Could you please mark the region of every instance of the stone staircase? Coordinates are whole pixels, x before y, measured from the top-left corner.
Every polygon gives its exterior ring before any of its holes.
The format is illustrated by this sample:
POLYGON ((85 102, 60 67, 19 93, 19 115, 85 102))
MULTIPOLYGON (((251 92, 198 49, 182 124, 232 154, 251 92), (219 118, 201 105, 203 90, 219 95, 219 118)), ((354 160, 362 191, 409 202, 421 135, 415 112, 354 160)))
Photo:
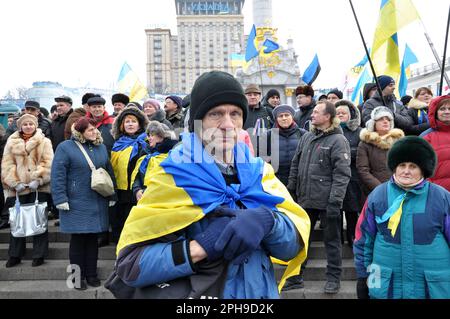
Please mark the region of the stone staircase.
MULTIPOLYGON (((21 264, 15 267, 7 269, 5 265, 8 255, 9 229, 0 230, 0 299, 29 299, 33 298, 58 299, 107 299, 114 298, 110 292, 103 287, 89 289, 85 291, 78 291, 67 287, 66 280, 70 274, 65 270, 69 264, 68 257, 70 235, 59 233, 58 228, 53 226, 54 221, 49 221, 49 238, 50 242, 49 253, 44 265, 35 268, 31 268, 31 253, 32 245, 31 241, 27 243, 26 255, 21 264)), ((305 283, 305 288, 281 293, 283 299, 323 299, 328 298, 343 299, 356 298, 356 275, 353 263, 353 257, 351 249, 347 245, 343 245, 343 269, 340 293, 336 295, 327 295, 323 293, 323 287, 325 283, 325 272, 326 268, 325 249, 321 240, 323 231, 316 229, 312 235, 313 242, 309 251, 309 263, 304 275, 305 283)), ((98 266, 98 274, 103 283, 112 271, 115 258, 115 246, 100 247, 98 266)), ((285 267, 275 265, 276 277, 279 281, 285 267)))

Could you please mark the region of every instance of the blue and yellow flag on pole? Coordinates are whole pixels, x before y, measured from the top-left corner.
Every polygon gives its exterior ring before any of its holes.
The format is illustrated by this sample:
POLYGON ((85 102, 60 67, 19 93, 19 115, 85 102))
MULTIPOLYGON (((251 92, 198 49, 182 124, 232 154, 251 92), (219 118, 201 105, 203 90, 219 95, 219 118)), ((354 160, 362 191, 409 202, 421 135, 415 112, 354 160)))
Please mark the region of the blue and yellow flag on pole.
POLYGON ((259 51, 256 47, 256 28, 254 24, 251 31, 251 32, 248 37, 246 50, 245 57, 245 61, 248 62, 259 55, 259 51))
POLYGON ((408 83, 408 79, 411 75, 411 71, 410 66, 413 64, 418 62, 418 60, 416 56, 409 46, 406 43, 405 48, 404 55, 401 68, 401 74, 399 83, 398 88, 399 92, 399 96, 403 96, 406 94, 408 83))
POLYGON ((183 135, 183 143, 171 151, 168 157, 148 172, 149 183, 144 195, 137 205, 132 209, 123 229, 117 248, 117 255, 127 246, 152 240, 181 230, 200 220, 220 206, 225 205, 236 210, 238 201, 248 208, 255 208, 262 205, 285 214, 294 224, 305 246, 294 259, 287 261, 287 268, 279 286, 279 290, 284 284, 286 279, 299 273, 301 264, 305 261, 310 229, 310 221, 307 214, 292 198, 286 188, 275 176, 273 168, 261 159, 252 157, 248 148, 244 143, 238 143, 235 148, 235 164, 241 184, 228 186, 213 159, 206 151, 200 140, 195 133, 183 135))
POLYGON ((119 91, 128 95, 131 101, 140 101, 144 99, 149 97, 147 88, 139 79, 137 75, 125 61, 122 67, 118 80, 118 87, 119 91))
POLYGON ((388 75, 398 81, 400 74, 400 64, 398 44, 398 31, 409 24, 420 19, 419 15, 411 0, 382 0, 381 3, 379 18, 375 33, 371 56, 377 75, 388 75))

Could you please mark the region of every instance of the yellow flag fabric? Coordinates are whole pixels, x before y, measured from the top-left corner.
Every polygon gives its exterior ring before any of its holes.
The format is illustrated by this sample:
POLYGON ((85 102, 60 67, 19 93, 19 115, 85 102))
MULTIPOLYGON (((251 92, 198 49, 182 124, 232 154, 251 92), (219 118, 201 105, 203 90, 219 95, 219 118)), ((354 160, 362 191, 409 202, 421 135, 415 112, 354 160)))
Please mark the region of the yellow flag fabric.
POLYGON ((398 227, 401 220, 402 214, 403 204, 406 198, 406 196, 401 202, 400 206, 399 207, 394 214, 390 217, 387 228, 391 230, 391 234, 394 238, 398 227))
POLYGON ((373 62, 377 75, 389 75, 398 81, 400 74, 400 62, 398 46, 397 32, 409 24, 421 18, 418 13, 411 0, 382 0, 378 23, 376 29, 371 54, 373 62))
MULTIPOLYGON (((130 245, 144 242, 170 234, 183 229, 202 219, 205 215, 201 207, 195 205, 193 201, 185 189, 177 186, 173 176, 165 172, 161 163, 157 163, 155 167, 148 172, 149 184, 141 200, 131 211, 123 229, 116 251, 118 256, 121 250, 130 245)), ((301 265, 307 256, 310 227, 310 221, 308 215, 299 205, 295 203, 283 184, 276 178, 273 169, 269 164, 265 163, 262 181, 263 191, 271 195, 284 198, 284 202, 276 206, 278 210, 286 215, 295 225, 304 243, 304 247, 295 258, 286 263, 287 267, 279 286, 280 291, 287 278, 299 273, 301 265)), ((195 176, 192 185, 195 185, 195 176)))
MULTIPOLYGON (((150 158, 150 159, 147 166, 144 181, 144 186, 146 186, 147 187, 150 183, 150 176, 149 172, 153 169, 157 167, 163 160, 167 158, 168 154, 164 153, 150 158)), ((133 169, 131 180, 131 188, 134 183, 134 182, 143 162, 147 155, 145 155, 138 159, 137 163, 134 170, 133 169)))
POLYGON ((133 147, 131 146, 121 151, 116 152, 112 151, 111 154, 111 162, 115 176, 118 190, 129 190, 128 179, 128 166, 133 147))

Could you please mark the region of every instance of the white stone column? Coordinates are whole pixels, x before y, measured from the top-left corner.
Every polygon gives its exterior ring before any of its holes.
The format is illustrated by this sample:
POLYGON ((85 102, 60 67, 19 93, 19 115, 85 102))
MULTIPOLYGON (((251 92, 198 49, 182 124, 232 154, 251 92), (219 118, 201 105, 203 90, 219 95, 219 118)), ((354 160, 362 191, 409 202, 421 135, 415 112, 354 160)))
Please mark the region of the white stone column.
POLYGON ((256 27, 272 27, 272 0, 253 0, 253 20, 256 27))

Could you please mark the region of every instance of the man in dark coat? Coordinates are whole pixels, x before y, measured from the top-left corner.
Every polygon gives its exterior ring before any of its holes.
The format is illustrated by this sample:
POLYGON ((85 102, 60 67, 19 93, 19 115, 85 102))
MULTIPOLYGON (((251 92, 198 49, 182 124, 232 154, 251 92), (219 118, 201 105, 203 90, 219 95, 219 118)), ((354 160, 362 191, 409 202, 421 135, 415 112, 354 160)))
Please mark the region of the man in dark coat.
POLYGON ((73 103, 72 99, 67 96, 62 96, 55 98, 55 100, 57 107, 58 117, 52 122, 51 127, 50 139, 52 143, 55 152, 58 145, 65 140, 65 126, 69 116, 73 111, 72 107, 73 103))
POLYGON ((249 113, 245 123, 244 124, 244 130, 253 129, 257 130, 256 135, 260 135, 257 132, 266 130, 272 128, 273 124, 270 113, 265 106, 261 105, 261 101, 262 93, 261 89, 255 84, 250 84, 245 90, 245 94, 248 102, 249 108, 249 113))
MULTIPOLYGON (((35 116, 38 120, 38 128, 40 128, 45 136, 49 138, 50 132, 51 121, 43 116, 40 109, 40 105, 38 102, 29 100, 25 102, 25 104, 23 114, 30 114, 35 116)), ((6 138, 7 138, 15 132, 17 131, 17 118, 16 117, 6 131, 6 138)))
MULTIPOLYGON (((383 97, 386 103, 385 107, 389 108, 394 115, 394 119, 395 127, 407 131, 413 124, 413 120, 408 112, 408 110, 401 102, 397 100, 394 94, 396 88, 394 79, 391 77, 386 75, 378 76, 378 79, 382 92, 383 97)), ((384 106, 383 101, 378 92, 376 92, 373 97, 366 102, 363 107, 363 111, 362 115, 364 123, 365 123, 371 119, 371 113, 375 108, 379 106, 384 106)))
MULTIPOLYGON (((324 293, 335 294, 340 290, 340 280, 342 269, 340 218, 340 212, 351 175, 351 159, 349 143, 343 134, 339 120, 336 116, 336 109, 334 105, 326 100, 317 104, 311 117, 311 130, 302 137, 299 142, 296 153, 292 161, 289 178, 288 188, 297 198, 297 202, 307 211, 311 221, 311 233, 320 215, 321 222, 324 227, 324 241, 327 257, 327 270, 326 274, 327 280, 324 289, 324 293)), ((302 272, 288 281, 286 289, 300 288, 303 284, 302 272)), ((302 269, 306 267, 306 262, 302 265, 302 269)))
POLYGON ((311 116, 316 103, 314 99, 315 94, 314 89, 310 86, 306 85, 297 87, 296 91, 297 103, 299 108, 294 117, 295 121, 299 127, 308 131, 310 126, 311 116))

